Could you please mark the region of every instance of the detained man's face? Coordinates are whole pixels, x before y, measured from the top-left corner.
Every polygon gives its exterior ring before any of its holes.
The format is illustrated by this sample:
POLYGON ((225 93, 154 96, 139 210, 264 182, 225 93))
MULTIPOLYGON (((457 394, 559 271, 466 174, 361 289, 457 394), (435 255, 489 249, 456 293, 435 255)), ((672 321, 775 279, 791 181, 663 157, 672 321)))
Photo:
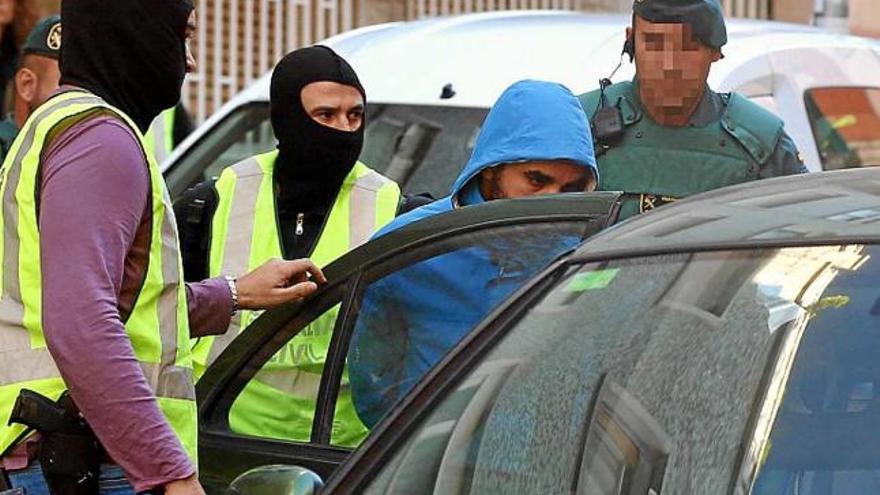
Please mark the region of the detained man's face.
POLYGON ((329 81, 318 81, 306 85, 301 92, 301 99, 304 110, 312 119, 322 125, 342 131, 349 132, 357 131, 363 123, 365 105, 363 97, 357 89, 351 86, 329 81))
POLYGON ((507 199, 548 194, 593 191, 597 184, 591 172, 586 168, 566 160, 548 160, 499 165, 485 170, 480 174, 480 190, 485 200, 507 199))
POLYGON ((634 31, 628 28, 628 36, 634 36, 636 70, 643 102, 647 107, 657 110, 663 117, 689 116, 684 114, 693 109, 702 97, 711 64, 720 58, 720 51, 707 46, 695 37, 689 24, 677 23, 653 23, 635 15, 634 31))

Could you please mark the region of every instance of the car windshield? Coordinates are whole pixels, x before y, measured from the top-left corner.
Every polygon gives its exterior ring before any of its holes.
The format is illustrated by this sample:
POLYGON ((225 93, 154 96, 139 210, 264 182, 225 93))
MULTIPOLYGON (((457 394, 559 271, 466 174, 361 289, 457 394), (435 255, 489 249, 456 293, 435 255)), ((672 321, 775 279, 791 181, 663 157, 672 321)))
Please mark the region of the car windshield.
POLYGON ((880 165, 880 88, 838 87, 809 89, 805 94, 805 105, 824 170, 880 165))
MULTIPOLYGON (((447 193, 457 175, 468 159, 480 126, 486 114, 487 109, 369 103, 364 147, 360 159, 374 169, 399 183, 405 193, 430 193, 437 199, 447 193)), ((276 144, 270 120, 268 103, 261 102, 242 105, 216 125, 165 172, 171 195, 175 198, 192 185, 218 175, 226 167, 248 157, 274 149, 276 144)))
POLYGON ((657 494, 849 495, 880 492, 880 292, 880 246, 845 245, 802 248, 675 254, 569 266, 557 273, 558 281, 514 322, 494 348, 484 353, 390 454, 362 493, 453 494, 657 494))

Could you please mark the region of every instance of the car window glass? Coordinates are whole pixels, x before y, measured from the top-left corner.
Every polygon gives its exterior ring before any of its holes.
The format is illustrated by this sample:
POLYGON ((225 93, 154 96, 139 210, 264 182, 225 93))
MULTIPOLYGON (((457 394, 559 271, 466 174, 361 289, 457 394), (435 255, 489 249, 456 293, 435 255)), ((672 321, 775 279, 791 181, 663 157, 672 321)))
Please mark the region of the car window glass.
MULTIPOLYGON (((412 275, 417 275, 442 262, 447 280, 438 280, 436 284, 448 291, 451 287, 445 282, 455 280, 465 284, 455 287, 459 301, 478 300, 483 303, 452 314, 463 315, 455 323, 465 330, 479 321, 495 304, 561 253, 575 247, 588 227, 584 221, 556 222, 488 227, 435 242, 394 257, 370 271, 383 281, 402 283, 412 275)), ((321 376, 324 371, 339 310, 338 306, 327 311, 275 352, 273 357, 262 365, 236 399, 229 413, 231 431, 242 435, 294 442, 310 442, 321 376)), ((343 370, 330 431, 330 443, 335 446, 356 447, 368 433, 367 425, 353 406, 349 364, 343 370)), ((380 283, 371 283, 368 275, 366 298, 356 306, 366 317, 358 316, 358 321, 376 322, 381 310, 377 305, 388 304, 388 312, 380 316, 398 320, 405 317, 391 301, 372 298, 370 287, 388 287, 380 283)), ((423 308, 429 317, 431 308, 423 308)))
POLYGON ((360 418, 372 428, 398 400, 406 395, 418 380, 494 308, 556 257, 577 245, 584 231, 584 224, 579 222, 559 222, 505 227, 458 237, 441 251, 429 250, 432 255, 414 263, 409 263, 390 274, 369 274, 362 297, 349 352, 349 363, 354 403, 360 418))
POLYGON ((807 112, 824 170, 829 170, 880 165, 880 88, 817 88, 809 90, 805 93, 805 101, 807 112))
MULTIPOLYGON (((374 104, 369 104, 367 110, 364 147, 360 159, 370 167, 398 182, 406 193, 430 193, 435 197, 445 196, 461 168, 469 158, 476 134, 486 113, 486 109, 374 104)), ((222 169, 251 156, 274 150, 276 143, 269 117, 268 103, 252 103, 237 108, 215 126, 176 162, 166 175, 172 197, 176 198, 187 188, 207 179, 218 176, 222 169)))
POLYGON ((771 422, 769 417, 756 428, 756 447, 751 450, 751 462, 745 466, 759 470, 752 495, 848 495, 880 492, 880 437, 876 426, 880 420, 880 363, 876 360, 880 346, 880 263, 876 260, 880 250, 875 247, 862 252, 852 251, 847 265, 858 267, 856 272, 842 272, 829 281, 824 293, 812 295, 814 302, 806 308, 811 319, 805 330, 791 343, 789 355, 795 355, 783 393, 774 395, 768 409, 775 411, 775 419, 771 422))
POLYGON ((436 198, 446 195, 458 174, 469 158, 478 132, 488 110, 484 109, 453 107, 393 105, 370 105, 371 115, 368 115, 364 150, 361 157, 364 162, 400 184, 405 193, 430 193, 436 198))
POLYGON ((799 495, 874 493, 880 490, 880 454, 876 429, 880 367, 877 363, 880 341, 876 336, 880 302, 879 248, 854 245, 770 250, 669 255, 573 266, 447 394, 394 450, 362 493, 375 494, 487 494, 520 493, 633 494, 750 493, 799 495))
MULTIPOLYGON (((244 435, 306 443, 310 440, 322 373, 334 327, 340 307, 336 305, 323 313, 288 341, 263 364, 236 398, 229 412, 229 425, 232 432, 244 435)), ((353 436, 363 436, 366 430, 355 422, 353 436)))
POLYGON ((269 118, 269 106, 263 102, 240 106, 215 126, 194 145, 165 175, 172 197, 176 198, 189 187, 208 179, 219 176, 222 169, 249 157, 270 151, 275 148, 276 142, 269 118))

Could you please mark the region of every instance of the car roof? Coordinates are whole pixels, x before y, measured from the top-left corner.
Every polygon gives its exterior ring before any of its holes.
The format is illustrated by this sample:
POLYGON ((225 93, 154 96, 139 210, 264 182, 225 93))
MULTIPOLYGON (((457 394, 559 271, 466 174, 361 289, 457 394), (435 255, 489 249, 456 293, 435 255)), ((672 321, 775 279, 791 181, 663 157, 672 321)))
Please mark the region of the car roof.
POLYGON ((756 181, 705 193, 657 209, 624 222, 595 236, 580 246, 574 255, 578 260, 657 253, 764 246, 800 246, 845 243, 880 243, 880 168, 858 169, 815 173, 756 181))
MULTIPOLYGON (((631 22, 628 14, 588 14, 565 11, 502 11, 383 24, 357 29, 331 38, 322 43, 332 47, 354 65, 367 91, 369 100, 374 102, 463 106, 488 108, 506 87, 517 80, 535 78, 561 82, 577 93, 595 89, 600 78, 608 76, 620 60, 624 29, 631 22), (456 93, 454 98, 446 100, 439 98, 445 84, 451 84, 456 93)), ((757 20, 728 19, 729 43, 723 50, 726 57, 715 65, 710 76, 710 84, 724 91, 724 82, 742 64, 759 56, 792 46, 828 46, 875 49, 878 44, 868 39, 831 33, 809 26, 757 20)), ((243 100, 264 101, 268 99, 269 75, 267 74, 242 95, 243 100)), ((625 80, 633 76, 633 64, 625 63, 614 79, 625 80)))

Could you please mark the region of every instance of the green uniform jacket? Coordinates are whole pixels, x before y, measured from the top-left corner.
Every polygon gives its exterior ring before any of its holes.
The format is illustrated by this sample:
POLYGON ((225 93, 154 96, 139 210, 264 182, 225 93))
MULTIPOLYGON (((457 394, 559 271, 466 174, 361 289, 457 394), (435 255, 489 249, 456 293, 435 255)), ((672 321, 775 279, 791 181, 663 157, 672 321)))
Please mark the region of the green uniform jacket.
POLYGON ((0 122, 0 164, 4 160, 13 142, 19 131, 18 127, 15 123, 14 119, 10 116, 0 122))
MULTIPOLYGON (((596 142, 596 151, 600 172, 600 190, 625 191, 620 218, 624 219, 686 196, 752 180, 808 172, 799 158, 795 144, 784 131, 782 120, 737 93, 719 94, 708 89, 688 124, 682 127, 668 127, 655 123, 643 109, 635 82, 621 82, 606 88, 607 104, 619 108, 625 127, 623 138, 609 147, 596 142)), ((578 97, 590 122, 600 106, 600 91, 596 90, 578 97)))

